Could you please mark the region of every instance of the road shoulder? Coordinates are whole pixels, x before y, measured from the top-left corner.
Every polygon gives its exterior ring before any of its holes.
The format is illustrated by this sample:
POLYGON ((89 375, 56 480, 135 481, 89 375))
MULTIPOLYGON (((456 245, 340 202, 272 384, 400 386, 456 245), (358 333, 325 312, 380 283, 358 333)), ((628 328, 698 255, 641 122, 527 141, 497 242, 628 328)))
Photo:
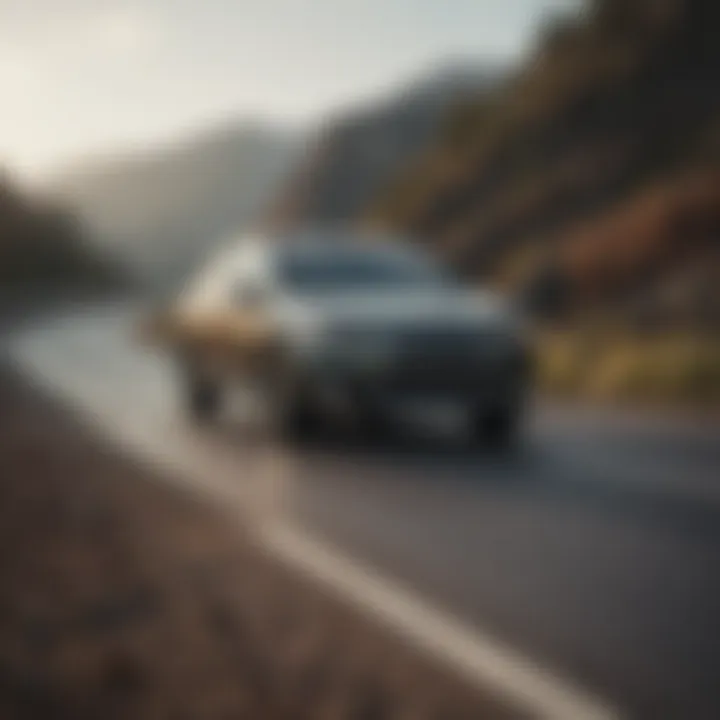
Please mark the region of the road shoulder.
POLYGON ((0 626, 0 716, 7 718, 36 716, 109 717, 359 717, 509 718, 510 712, 404 645, 402 641, 313 584, 274 561, 256 547, 235 516, 226 515, 158 478, 152 471, 127 460, 89 434, 66 410, 42 397, 10 371, 0 370, 0 526, 3 554, 0 583, 4 622, 0 626))

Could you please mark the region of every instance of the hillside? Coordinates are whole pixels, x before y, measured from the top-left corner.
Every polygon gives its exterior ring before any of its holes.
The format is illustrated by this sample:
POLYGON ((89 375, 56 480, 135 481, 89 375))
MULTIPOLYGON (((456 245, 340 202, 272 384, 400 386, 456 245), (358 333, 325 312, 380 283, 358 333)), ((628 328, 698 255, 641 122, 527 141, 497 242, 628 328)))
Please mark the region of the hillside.
POLYGON ((268 223, 275 227, 342 222, 355 218, 411 158, 423 149, 439 130, 449 108, 497 82, 498 71, 488 65, 480 66, 458 63, 436 70, 390 97, 331 119, 321 131, 268 215, 268 223))
POLYGON ((412 231, 474 277, 489 278, 524 292, 538 310, 564 317, 591 312, 653 326, 720 325, 720 44, 720 5, 710 0, 595 0, 580 15, 561 18, 547 28, 537 48, 517 72, 493 92, 459 105, 429 146, 409 163, 387 192, 380 193, 365 215, 371 222, 412 231))
POLYGON ((9 177, 0 176, 0 293, 28 292, 48 288, 108 287, 120 281, 122 273, 117 265, 86 242, 81 224, 66 208, 21 190, 9 177))
POLYGON ((64 201, 71 204, 91 229, 98 242, 114 248, 138 273, 152 284, 175 283, 223 237, 254 221, 295 162, 301 144, 299 139, 288 132, 260 125, 245 124, 220 128, 144 153, 99 159, 68 171, 53 181, 53 192, 64 201))

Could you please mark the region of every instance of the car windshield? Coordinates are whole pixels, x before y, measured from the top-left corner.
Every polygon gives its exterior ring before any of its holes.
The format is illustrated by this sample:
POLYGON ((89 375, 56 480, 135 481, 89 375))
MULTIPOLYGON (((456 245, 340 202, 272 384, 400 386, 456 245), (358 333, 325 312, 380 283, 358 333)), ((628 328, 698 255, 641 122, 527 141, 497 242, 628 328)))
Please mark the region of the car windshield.
POLYGON ((298 293, 370 291, 388 289, 422 289, 436 287, 448 283, 448 279, 438 266, 415 254, 389 249, 385 251, 359 250, 355 251, 293 250, 284 253, 280 261, 280 274, 283 282, 298 293))

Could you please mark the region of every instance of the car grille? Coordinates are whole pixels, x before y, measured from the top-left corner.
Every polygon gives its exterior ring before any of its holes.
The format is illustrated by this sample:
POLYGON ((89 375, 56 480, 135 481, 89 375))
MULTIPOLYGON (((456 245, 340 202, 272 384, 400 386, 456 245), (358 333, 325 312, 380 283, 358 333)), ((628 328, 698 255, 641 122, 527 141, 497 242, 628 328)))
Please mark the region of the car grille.
POLYGON ((480 346, 479 339, 476 333, 470 332, 466 329, 442 328, 438 329, 416 329, 405 331, 400 334, 399 346, 402 353, 410 355, 426 355, 434 357, 447 356, 474 356, 480 346))
POLYGON ((459 394, 476 391, 485 386, 498 371, 498 362, 491 359, 488 354, 489 346, 497 343, 482 343, 475 333, 448 328, 447 329, 415 330, 403 333, 399 343, 399 350, 394 364, 387 377, 388 386, 391 391, 403 393, 459 394))

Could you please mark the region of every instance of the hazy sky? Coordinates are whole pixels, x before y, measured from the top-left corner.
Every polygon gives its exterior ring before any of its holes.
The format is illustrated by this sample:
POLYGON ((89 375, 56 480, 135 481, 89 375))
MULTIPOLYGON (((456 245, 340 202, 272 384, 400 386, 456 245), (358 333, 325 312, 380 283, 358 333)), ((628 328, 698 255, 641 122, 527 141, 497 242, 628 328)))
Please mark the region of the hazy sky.
POLYGON ((516 58, 527 46, 538 23, 551 9, 573 7, 575 0, 0 0, 0 163, 34 177, 75 156, 165 138, 200 125, 237 116, 258 116, 305 123, 340 105, 371 95, 419 73, 437 61, 467 56, 516 58))

